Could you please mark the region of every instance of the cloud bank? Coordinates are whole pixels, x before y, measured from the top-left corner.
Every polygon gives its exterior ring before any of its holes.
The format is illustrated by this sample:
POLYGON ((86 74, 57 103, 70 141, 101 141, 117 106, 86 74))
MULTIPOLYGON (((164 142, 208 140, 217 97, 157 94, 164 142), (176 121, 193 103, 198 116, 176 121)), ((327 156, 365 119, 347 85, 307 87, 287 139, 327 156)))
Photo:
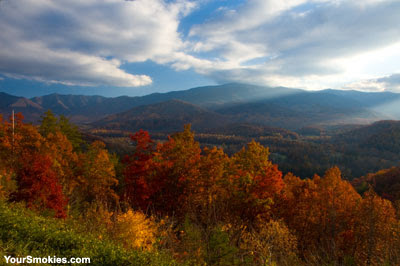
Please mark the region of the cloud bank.
POLYGON ((363 79, 369 76, 384 75, 400 69, 400 27, 400 1, 321 1, 293 0, 289 1, 251 0, 244 3, 239 9, 226 11, 223 15, 204 24, 194 26, 189 35, 196 40, 194 51, 198 53, 214 53, 218 55, 213 61, 226 63, 221 65, 230 67, 210 68, 203 70, 222 82, 234 79, 241 81, 265 84, 320 89, 327 87, 338 87, 355 80, 363 79), (387 46, 392 48, 388 53, 387 46), (374 65, 380 68, 369 67, 374 65))
POLYGON ((364 80, 348 84, 343 88, 345 89, 362 90, 364 91, 377 92, 385 91, 400 92, 400 73, 396 73, 398 74, 393 74, 389 76, 373 79, 364 80))

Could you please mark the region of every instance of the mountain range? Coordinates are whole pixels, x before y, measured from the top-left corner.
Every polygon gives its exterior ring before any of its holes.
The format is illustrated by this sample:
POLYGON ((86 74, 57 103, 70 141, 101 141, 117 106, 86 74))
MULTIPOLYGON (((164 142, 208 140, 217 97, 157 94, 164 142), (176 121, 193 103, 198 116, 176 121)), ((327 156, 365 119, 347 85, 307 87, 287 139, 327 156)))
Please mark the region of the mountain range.
POLYGON ((196 130, 223 127, 229 124, 244 123, 293 129, 316 125, 321 126, 340 124, 365 124, 384 119, 400 119, 400 94, 389 92, 369 92, 332 90, 310 91, 280 87, 267 87, 236 83, 214 86, 199 87, 183 91, 176 91, 165 93, 156 93, 144 96, 133 97, 123 96, 112 98, 100 96, 68 95, 52 94, 28 99, 0 92, 0 114, 9 115, 13 109, 17 112, 22 112, 27 120, 35 123, 46 110, 50 109, 58 115, 66 115, 75 123, 114 129, 135 130, 141 128, 158 131, 169 131, 181 129, 183 124, 191 123, 196 130))

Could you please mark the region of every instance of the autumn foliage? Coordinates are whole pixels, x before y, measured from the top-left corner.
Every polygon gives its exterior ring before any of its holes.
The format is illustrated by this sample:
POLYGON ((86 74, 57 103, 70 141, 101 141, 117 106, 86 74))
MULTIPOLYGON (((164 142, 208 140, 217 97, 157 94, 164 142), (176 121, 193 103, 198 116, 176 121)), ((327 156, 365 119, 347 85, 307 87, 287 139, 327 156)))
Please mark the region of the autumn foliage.
POLYGON ((27 203, 28 207, 33 207, 41 209, 49 209, 54 210, 57 217, 66 217, 65 208, 67 201, 62 192, 62 188, 57 178, 56 172, 52 168, 52 161, 49 156, 37 154, 26 155, 22 158, 23 160, 22 166, 17 174, 18 178, 17 177, 18 190, 10 197, 14 200, 19 201, 23 200, 27 203))
MULTIPOLYGON (((22 117, 17 118, 17 125, 13 136, 10 122, 0 120, 0 196, 9 201, 25 202, 26 206, 41 213, 75 220, 87 226, 88 232, 121 244, 124 248, 145 251, 161 250, 170 252, 176 259, 194 265, 393 265, 400 264, 400 231, 398 213, 392 202, 377 195, 372 188, 364 189, 363 194, 358 193, 349 182, 343 179, 341 171, 336 167, 327 170, 324 175, 301 179, 289 173, 284 176, 278 166, 271 162, 269 149, 253 141, 249 143, 234 155, 228 156, 220 147, 202 148, 188 125, 183 131, 173 134, 164 142, 154 142, 148 132, 140 130, 129 138, 135 150, 120 161, 108 152, 105 144, 98 141, 84 144, 75 128, 64 118, 58 119, 47 112, 40 127, 22 123, 22 117)), ((390 170, 390 180, 395 180, 397 172, 390 170)))
MULTIPOLYGON (((383 200, 375 195, 375 201, 371 201, 371 197, 368 193, 361 197, 348 181, 343 180, 339 168, 329 169, 322 178, 316 175, 311 179, 302 180, 290 174, 283 177, 277 166, 270 163, 268 149, 253 141, 236 154, 230 157, 218 148, 200 150, 199 145, 193 139, 193 134, 187 126, 183 132, 173 135, 166 142, 155 144, 147 132, 141 131, 132 136, 132 141, 137 143, 135 153, 125 159, 127 166, 125 170, 126 196, 132 207, 163 215, 175 215, 179 222, 192 223, 190 228, 194 242, 210 243, 216 228, 222 225, 230 237, 227 244, 250 250, 258 262, 266 263, 272 260, 282 263, 298 259, 317 265, 336 261, 342 263, 351 260, 355 263, 371 265, 394 259, 397 254, 388 240, 395 241, 389 232, 397 236, 399 232, 394 209, 391 203, 383 200), (292 247, 284 254, 279 254, 285 247, 292 247), (365 225, 371 218, 374 227, 365 225), (378 249, 387 251, 376 254, 378 249), (368 248, 360 248, 366 244, 368 248), (372 209, 366 211, 367 206, 372 209)), ((210 248, 206 246, 197 246, 203 250, 203 258, 210 248)))

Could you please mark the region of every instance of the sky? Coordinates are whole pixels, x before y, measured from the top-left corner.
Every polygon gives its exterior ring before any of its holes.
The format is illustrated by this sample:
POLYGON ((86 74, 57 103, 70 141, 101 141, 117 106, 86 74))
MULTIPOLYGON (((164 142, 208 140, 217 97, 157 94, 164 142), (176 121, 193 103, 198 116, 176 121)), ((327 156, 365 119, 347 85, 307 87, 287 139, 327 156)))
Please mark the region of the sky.
POLYGON ((365 91, 400 91, 400 0, 178 0, 71 0, 67 1, 51 0, 0 0, 0 91, 22 96, 29 97, 52 93, 101 95, 110 96, 128 95, 132 96, 167 91, 188 89, 193 87, 237 82, 268 86, 280 86, 313 90, 328 89, 353 89, 365 91))

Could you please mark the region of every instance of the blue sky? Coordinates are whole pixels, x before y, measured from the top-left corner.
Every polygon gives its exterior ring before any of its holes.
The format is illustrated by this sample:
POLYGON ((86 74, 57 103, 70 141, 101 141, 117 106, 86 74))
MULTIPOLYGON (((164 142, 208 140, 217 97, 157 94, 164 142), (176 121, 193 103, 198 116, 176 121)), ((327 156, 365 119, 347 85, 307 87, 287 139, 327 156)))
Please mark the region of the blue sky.
POLYGON ((339 89, 354 89, 368 91, 400 91, 400 0, 196 0, 136 0, 132 1, 112 0, 72 0, 68 1, 36 0, 1 0, 0 8, 0 91, 28 97, 56 92, 66 94, 95 94, 108 96, 135 95, 186 89, 198 86, 237 82, 271 86, 282 86, 314 90, 330 88, 339 89))

